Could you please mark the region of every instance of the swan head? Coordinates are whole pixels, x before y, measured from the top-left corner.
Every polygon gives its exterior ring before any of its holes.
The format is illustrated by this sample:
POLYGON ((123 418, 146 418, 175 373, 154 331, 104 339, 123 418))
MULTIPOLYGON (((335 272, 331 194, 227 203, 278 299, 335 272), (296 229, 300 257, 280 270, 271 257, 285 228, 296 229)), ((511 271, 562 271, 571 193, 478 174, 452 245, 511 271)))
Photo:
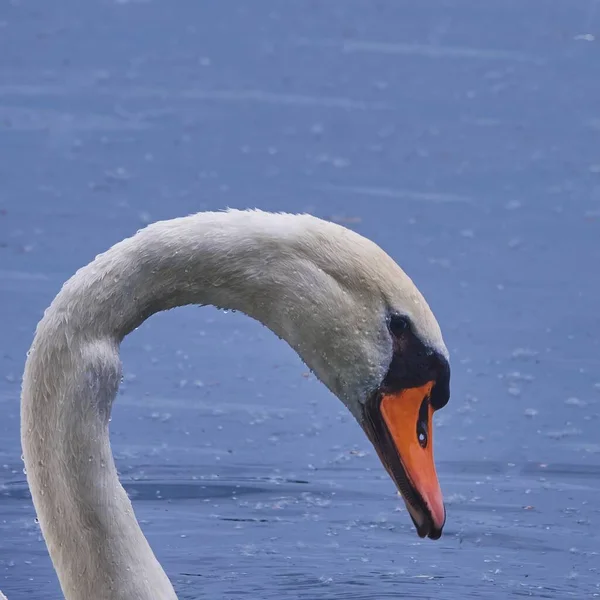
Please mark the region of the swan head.
POLYGON ((290 261, 281 272, 272 275, 275 280, 285 281, 280 294, 281 303, 275 328, 296 350, 321 381, 347 406, 365 432, 403 499, 420 537, 440 538, 445 522, 445 508, 434 462, 432 421, 434 412, 445 406, 450 396, 450 372, 449 357, 438 323, 423 296, 405 272, 376 244, 343 227, 312 219, 296 238, 290 261))
POLYGON ((419 335, 413 321, 404 313, 394 312, 386 319, 392 346, 392 354, 387 371, 382 380, 360 405, 359 422, 375 448, 384 466, 397 486, 420 537, 441 538, 446 516, 444 502, 435 466, 433 451, 433 415, 435 411, 443 408, 449 399, 450 367, 446 353, 425 342, 419 335))

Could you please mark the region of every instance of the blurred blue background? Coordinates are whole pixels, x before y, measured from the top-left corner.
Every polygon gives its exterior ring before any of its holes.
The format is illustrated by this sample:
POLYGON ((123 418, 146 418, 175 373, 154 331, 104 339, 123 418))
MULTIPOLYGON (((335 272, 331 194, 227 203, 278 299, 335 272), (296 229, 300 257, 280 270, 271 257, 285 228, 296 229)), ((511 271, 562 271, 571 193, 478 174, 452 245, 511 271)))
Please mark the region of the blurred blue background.
POLYGON ((123 343, 125 377, 110 426, 117 463, 144 530, 182 599, 214 598, 311 599, 432 598, 588 598, 600 596, 598 493, 600 489, 598 264, 600 257, 600 3, 595 0, 270 0, 213 2, 144 0, 6 0, 0 4, 0 587, 11 600, 58 598, 61 594, 27 492, 19 444, 19 386, 25 357, 36 324, 65 279, 100 252, 150 221, 228 207, 311 213, 340 222, 375 240, 405 268, 427 297, 442 326, 453 361, 452 401, 436 418, 436 458, 448 509, 447 533, 439 542, 419 541, 387 475, 358 426, 284 343, 245 316, 189 307, 153 317, 123 343))

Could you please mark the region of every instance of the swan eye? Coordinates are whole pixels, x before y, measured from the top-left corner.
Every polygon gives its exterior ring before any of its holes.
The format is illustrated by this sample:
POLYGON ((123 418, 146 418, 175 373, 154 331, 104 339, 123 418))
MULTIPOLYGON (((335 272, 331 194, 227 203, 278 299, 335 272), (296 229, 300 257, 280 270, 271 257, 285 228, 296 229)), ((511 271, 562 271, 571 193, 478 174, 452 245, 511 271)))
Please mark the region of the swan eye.
POLYGON ((409 320, 406 316, 400 315, 391 315, 389 323, 389 329, 393 335, 398 336, 405 332, 409 329, 410 325, 409 320))

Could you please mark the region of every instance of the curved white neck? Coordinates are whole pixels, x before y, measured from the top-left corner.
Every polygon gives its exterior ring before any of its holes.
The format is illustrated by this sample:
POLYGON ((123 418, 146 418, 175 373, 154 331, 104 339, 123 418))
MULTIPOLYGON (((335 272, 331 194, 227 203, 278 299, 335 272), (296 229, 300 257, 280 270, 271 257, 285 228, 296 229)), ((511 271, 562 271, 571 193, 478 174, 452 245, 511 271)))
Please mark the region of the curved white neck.
MULTIPOLYGON (((263 218, 253 218, 250 212, 244 219, 233 213, 207 213, 152 225, 133 237, 118 244, 80 271, 65 285, 41 320, 25 368, 22 395, 22 443, 28 480, 41 528, 67 600, 175 600, 173 588, 150 548, 136 520, 131 504, 118 478, 109 442, 108 425, 111 408, 122 375, 118 351, 121 339, 153 313, 184 304, 211 304, 243 311, 266 324, 310 360, 310 348, 304 347, 294 322, 308 319, 310 307, 302 314, 298 280, 310 281, 311 272, 303 270, 303 260, 296 250, 288 253, 263 218), (294 305, 293 318, 283 307, 294 305)), ((294 219, 281 219, 283 229, 296 227, 294 219)))

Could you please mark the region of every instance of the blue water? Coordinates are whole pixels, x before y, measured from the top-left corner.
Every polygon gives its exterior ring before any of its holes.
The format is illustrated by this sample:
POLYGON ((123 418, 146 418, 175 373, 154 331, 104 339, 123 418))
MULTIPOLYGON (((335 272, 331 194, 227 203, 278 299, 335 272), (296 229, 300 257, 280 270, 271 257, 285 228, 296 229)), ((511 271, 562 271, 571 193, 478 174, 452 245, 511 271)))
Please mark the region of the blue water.
POLYGON ((452 401, 436 418, 436 458, 448 509, 448 525, 441 541, 420 540, 367 440, 339 402, 316 381, 287 346, 249 318, 192 307, 153 317, 123 344, 125 380, 112 417, 112 440, 118 466, 146 533, 182 599, 324 599, 590 598, 600 596, 600 436, 600 320, 598 316, 600 233, 600 3, 593 0, 367 0, 145 1, 7 0, 0 5, 0 588, 13 600, 60 598, 59 588, 27 492, 19 448, 19 380, 36 323, 65 279, 100 252, 150 221, 229 206, 311 213, 341 222, 378 242, 406 269, 426 295, 443 328, 453 361, 452 401))

